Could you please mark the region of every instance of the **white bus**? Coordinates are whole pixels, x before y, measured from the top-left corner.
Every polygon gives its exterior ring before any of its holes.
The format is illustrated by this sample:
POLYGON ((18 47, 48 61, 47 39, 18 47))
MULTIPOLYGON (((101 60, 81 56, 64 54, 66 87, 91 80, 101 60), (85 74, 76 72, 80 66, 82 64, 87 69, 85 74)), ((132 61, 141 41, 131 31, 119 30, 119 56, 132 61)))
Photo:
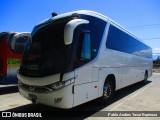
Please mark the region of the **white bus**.
POLYGON ((107 102, 112 96, 115 91, 140 81, 146 82, 148 77, 152 76, 152 49, 143 42, 107 17, 98 13, 90 11, 80 10, 82 11, 76 11, 54 16, 35 26, 31 34, 31 38, 28 42, 25 49, 21 66, 17 74, 19 81, 19 91, 22 96, 36 103, 40 103, 51 106, 65 109, 74 107, 97 98, 101 98, 102 100, 107 102))

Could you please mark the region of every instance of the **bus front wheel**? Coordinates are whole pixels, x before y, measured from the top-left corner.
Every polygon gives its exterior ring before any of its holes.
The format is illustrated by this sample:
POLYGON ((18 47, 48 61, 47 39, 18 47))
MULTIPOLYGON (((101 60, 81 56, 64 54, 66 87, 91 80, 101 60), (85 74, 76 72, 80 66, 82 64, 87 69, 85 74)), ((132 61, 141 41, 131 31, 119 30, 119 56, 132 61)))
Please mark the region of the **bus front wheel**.
POLYGON ((106 80, 104 84, 103 90, 103 94, 101 98, 101 99, 103 102, 107 102, 111 100, 110 99, 113 97, 114 91, 113 82, 110 80, 106 80))

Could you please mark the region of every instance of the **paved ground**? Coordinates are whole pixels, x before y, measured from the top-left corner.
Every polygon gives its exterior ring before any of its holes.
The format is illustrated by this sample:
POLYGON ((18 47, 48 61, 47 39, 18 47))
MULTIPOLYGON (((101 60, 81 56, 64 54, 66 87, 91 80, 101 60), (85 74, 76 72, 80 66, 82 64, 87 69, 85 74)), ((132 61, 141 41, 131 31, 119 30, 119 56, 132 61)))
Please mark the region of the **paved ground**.
POLYGON ((153 70, 153 72, 158 73, 160 73, 160 67, 154 67, 153 70))
POLYGON ((160 73, 154 73, 152 77, 148 79, 150 80, 149 81, 147 85, 143 85, 139 83, 130 86, 116 92, 115 97, 111 102, 105 104, 101 104, 96 100, 87 103, 74 108, 70 110, 63 110, 43 105, 37 104, 31 104, 31 102, 21 97, 17 91, 17 87, 15 86, 10 86, 6 89, 7 88, 0 88, 0 111, 20 111, 18 112, 25 111, 42 112, 42 113, 46 111, 50 114, 52 114, 52 117, 56 116, 57 111, 62 116, 66 116, 67 113, 69 117, 69 119, 73 116, 78 115, 79 116, 75 119, 79 119, 98 120, 96 119, 109 120, 115 119, 122 120, 136 120, 134 119, 141 120, 145 120, 143 119, 152 120, 159 120, 160 118, 156 117, 107 117, 104 115, 109 113, 107 112, 109 111, 113 111, 111 112, 118 111, 158 111, 156 112, 160 114, 160 73))

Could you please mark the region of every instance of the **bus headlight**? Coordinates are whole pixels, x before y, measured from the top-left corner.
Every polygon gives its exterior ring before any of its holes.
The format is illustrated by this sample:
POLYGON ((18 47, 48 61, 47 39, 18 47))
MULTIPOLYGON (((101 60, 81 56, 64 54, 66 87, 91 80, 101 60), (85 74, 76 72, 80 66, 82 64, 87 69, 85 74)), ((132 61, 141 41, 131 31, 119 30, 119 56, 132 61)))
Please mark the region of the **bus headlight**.
POLYGON ((74 77, 73 79, 69 79, 64 81, 58 82, 48 85, 48 87, 54 90, 57 90, 71 84, 74 82, 74 77))
POLYGON ((62 88, 73 83, 74 83, 74 78, 72 78, 64 81, 60 81, 49 85, 41 86, 37 86, 29 85, 25 84, 20 81, 18 81, 18 87, 24 89, 22 90, 27 90, 27 91, 40 93, 45 92, 51 92, 62 88))

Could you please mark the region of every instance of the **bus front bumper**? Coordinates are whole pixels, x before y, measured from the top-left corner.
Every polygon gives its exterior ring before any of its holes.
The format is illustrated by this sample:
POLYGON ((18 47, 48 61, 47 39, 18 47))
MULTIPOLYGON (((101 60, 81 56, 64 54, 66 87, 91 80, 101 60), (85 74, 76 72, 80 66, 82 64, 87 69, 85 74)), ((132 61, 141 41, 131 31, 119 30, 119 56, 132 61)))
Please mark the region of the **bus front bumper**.
MULTIPOLYGON (((25 98, 32 101, 32 102, 37 103, 45 104, 46 105, 55 107, 60 108, 69 109, 67 108, 72 108, 73 106, 73 98, 72 89, 72 85, 65 86, 65 87, 55 91, 49 92, 33 92, 26 90, 19 85, 21 84, 18 84, 18 88, 21 95, 25 98)), ((30 89, 32 89, 31 87, 30 89)))

